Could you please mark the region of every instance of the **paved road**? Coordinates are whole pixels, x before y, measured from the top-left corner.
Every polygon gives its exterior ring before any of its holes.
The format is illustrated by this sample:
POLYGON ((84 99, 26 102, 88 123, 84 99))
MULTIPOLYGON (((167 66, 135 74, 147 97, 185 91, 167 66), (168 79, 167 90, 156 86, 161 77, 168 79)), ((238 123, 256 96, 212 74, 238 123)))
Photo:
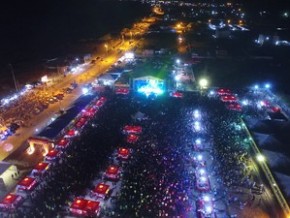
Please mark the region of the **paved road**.
MULTIPOLYGON (((59 111, 60 107, 64 109, 68 108, 82 93, 80 88, 79 88, 69 95, 66 95, 64 99, 59 103, 51 104, 48 108, 38 115, 34 116, 31 120, 29 126, 24 128, 20 128, 14 136, 10 136, 7 140, 0 142, 0 159, 1 161, 5 159, 22 145, 23 146, 28 146, 24 144, 28 138, 36 133, 35 131, 36 129, 40 130, 46 126, 49 122, 52 116, 59 111)), ((80 73, 77 75, 69 75, 56 84, 52 86, 47 88, 47 92, 52 92, 69 86, 74 80, 81 86, 92 81, 98 76, 104 72, 123 55, 124 52, 134 48, 134 47, 138 41, 134 41, 134 42, 130 44, 126 41, 118 47, 106 54, 97 54, 94 56, 100 56, 104 57, 104 61, 100 61, 92 66, 88 65, 84 65, 84 72, 80 73), (122 49, 123 53, 118 53, 118 49, 122 49)))

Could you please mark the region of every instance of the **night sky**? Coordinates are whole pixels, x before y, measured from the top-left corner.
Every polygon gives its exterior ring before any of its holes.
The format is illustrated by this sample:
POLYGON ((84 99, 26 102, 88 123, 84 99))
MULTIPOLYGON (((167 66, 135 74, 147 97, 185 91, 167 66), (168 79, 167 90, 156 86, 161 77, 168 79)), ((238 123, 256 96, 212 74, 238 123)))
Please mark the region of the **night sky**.
POLYGON ((125 26, 134 21, 140 15, 145 15, 149 7, 140 7, 139 3, 133 2, 105 1, 95 0, 43 0, 39 1, 33 0, 26 1, 12 0, 8 0, 0 10, 0 23, 1 29, 0 54, 2 62, 11 59, 21 59, 24 52, 39 52, 39 50, 45 51, 64 43, 74 42, 80 39, 97 38, 108 32, 117 32, 125 26))

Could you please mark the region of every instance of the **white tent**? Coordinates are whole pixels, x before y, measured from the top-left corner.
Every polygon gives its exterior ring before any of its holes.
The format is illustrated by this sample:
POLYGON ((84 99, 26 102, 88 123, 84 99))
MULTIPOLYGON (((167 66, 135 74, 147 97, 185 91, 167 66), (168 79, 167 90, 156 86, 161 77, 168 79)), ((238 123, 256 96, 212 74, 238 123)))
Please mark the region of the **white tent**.
POLYGON ((99 82, 105 85, 113 85, 115 81, 116 81, 112 75, 108 74, 103 74, 105 75, 100 76, 98 79, 99 82))

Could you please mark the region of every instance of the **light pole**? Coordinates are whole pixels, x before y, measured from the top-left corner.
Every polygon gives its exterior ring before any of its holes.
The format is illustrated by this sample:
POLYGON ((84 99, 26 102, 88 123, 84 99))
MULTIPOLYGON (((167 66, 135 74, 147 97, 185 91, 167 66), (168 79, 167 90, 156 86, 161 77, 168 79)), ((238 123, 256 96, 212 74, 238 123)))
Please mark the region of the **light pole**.
POLYGON ((13 67, 12 64, 9 64, 10 70, 12 75, 15 88, 16 92, 18 92, 18 89, 16 80, 13 67))
POLYGON ((258 154, 256 157, 258 161, 258 162, 262 163, 266 161, 265 155, 264 157, 262 154, 258 154))

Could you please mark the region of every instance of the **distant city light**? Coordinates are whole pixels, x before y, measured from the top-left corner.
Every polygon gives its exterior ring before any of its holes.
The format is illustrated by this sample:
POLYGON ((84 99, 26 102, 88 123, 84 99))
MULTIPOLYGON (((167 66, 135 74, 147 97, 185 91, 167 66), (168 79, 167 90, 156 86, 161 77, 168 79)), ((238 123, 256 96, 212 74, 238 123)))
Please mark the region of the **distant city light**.
POLYGON ((255 90, 259 89, 259 85, 254 85, 254 89, 257 89, 255 90))
POLYGON ((180 64, 181 62, 180 58, 179 60, 178 58, 176 61, 177 64, 180 64))

